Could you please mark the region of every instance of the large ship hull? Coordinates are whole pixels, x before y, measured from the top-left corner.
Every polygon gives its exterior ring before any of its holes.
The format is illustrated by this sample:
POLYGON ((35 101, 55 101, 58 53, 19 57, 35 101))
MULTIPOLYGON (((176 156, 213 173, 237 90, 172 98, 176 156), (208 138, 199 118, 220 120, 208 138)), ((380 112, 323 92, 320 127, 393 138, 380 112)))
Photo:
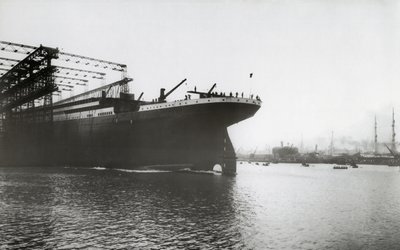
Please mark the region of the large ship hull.
POLYGON ((110 168, 189 168, 197 170, 212 170, 215 164, 219 164, 225 174, 236 174, 236 158, 233 146, 228 134, 227 128, 231 125, 254 115, 260 106, 260 102, 231 98, 230 102, 225 102, 225 98, 220 102, 213 99, 211 103, 187 105, 176 104, 154 109, 130 112, 124 112, 107 116, 92 117, 57 121, 42 123, 24 123, 16 124, 8 131, 3 140, 3 151, 2 163, 8 165, 48 166, 46 165, 99 166, 110 168))

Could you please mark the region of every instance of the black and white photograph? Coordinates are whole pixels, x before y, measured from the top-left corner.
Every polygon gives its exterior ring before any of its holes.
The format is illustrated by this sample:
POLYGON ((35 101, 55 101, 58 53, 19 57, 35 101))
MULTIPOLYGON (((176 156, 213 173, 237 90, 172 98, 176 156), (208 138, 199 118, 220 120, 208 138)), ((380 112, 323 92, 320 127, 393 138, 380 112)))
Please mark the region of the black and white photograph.
POLYGON ((377 250, 400 249, 400 137, 396 135, 400 128, 400 1, 391 0, 53 0, 0 0, 0 249, 290 249, 377 250))

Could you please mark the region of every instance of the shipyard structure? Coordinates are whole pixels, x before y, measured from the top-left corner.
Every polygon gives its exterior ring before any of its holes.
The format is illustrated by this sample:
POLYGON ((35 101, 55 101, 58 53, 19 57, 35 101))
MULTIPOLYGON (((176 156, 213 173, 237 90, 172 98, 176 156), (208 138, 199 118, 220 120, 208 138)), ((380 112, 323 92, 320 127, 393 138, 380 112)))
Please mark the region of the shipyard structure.
POLYGON ((59 166, 94 167, 148 169, 177 169, 212 170, 215 164, 221 165, 223 174, 236 174, 236 155, 227 130, 229 126, 253 116, 261 106, 260 98, 246 98, 242 96, 213 92, 215 84, 207 92, 189 91, 187 96, 181 100, 167 101, 167 97, 187 80, 184 79, 168 92, 162 87, 159 96, 151 101, 142 100, 143 93, 137 98, 129 92, 129 83, 133 79, 126 77, 127 65, 64 52, 42 45, 38 47, 0 41, 0 50, 12 54, 25 54, 23 59, 0 57, 0 164, 8 166, 59 166), (91 80, 104 80, 106 75, 105 71, 119 71, 122 75, 121 79, 90 90, 91 80), (86 89, 83 93, 60 99, 64 93, 82 86, 86 89))

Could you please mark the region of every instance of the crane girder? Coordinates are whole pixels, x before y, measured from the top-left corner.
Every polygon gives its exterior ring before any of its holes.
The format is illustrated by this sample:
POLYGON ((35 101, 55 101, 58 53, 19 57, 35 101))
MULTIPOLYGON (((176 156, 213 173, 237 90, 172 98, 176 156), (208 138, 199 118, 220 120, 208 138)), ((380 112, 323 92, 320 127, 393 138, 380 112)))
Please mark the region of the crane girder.
POLYGON ((3 51, 18 53, 25 54, 29 54, 34 50, 37 48, 33 46, 16 43, 8 42, 4 41, 0 41, 0 50, 3 51))
MULTIPOLYGON (((125 72, 127 67, 125 64, 122 64, 104 60, 94 58, 65 52, 59 52, 59 60, 68 62, 84 64, 84 65, 89 66, 96 67, 118 71, 125 72)), ((33 51, 37 49, 38 47, 16 43, 8 42, 4 41, 0 41, 0 50, 16 53, 29 54, 33 51)))
POLYGON ((93 71, 89 70, 85 70, 67 67, 61 66, 57 66, 57 73, 62 73, 68 75, 72 75, 78 77, 90 77, 96 79, 104 79, 104 77, 106 74, 102 72, 93 71))

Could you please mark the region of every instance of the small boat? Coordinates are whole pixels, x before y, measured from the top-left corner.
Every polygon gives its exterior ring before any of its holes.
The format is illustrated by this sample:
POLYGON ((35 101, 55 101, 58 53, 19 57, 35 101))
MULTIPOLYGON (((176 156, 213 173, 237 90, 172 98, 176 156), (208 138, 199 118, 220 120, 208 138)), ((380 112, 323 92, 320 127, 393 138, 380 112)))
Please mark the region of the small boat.
POLYGON ((342 165, 334 165, 333 169, 348 169, 348 166, 342 165))
POLYGON ((265 162, 261 165, 265 166, 269 166, 270 163, 269 162, 265 162))
POLYGON ((359 168, 357 164, 353 162, 349 164, 352 168, 359 168))
POLYGON ((303 162, 302 161, 301 166, 305 167, 309 167, 309 164, 305 162, 303 162))
POLYGON ((259 163, 257 162, 254 164, 259 165, 259 163))
POLYGON ((388 165, 387 163, 388 167, 399 167, 400 165, 400 164, 399 164, 396 162, 390 162, 388 165))

